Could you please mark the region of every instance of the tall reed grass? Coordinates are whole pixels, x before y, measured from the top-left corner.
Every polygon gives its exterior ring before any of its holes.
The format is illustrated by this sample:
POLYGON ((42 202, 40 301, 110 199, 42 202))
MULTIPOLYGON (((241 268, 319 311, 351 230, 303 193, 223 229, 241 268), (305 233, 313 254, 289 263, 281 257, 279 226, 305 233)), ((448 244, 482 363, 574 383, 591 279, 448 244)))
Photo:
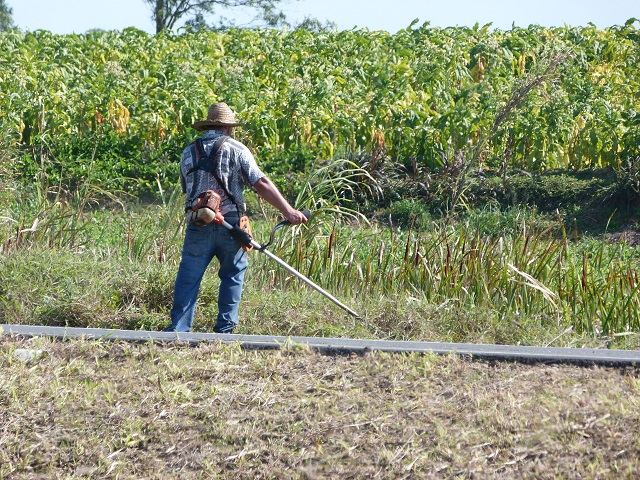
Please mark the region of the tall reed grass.
MULTIPOLYGON (((577 242, 568 238, 562 222, 543 230, 534 230, 535 218, 522 222, 520 230, 507 235, 487 236, 471 226, 469 221, 452 225, 435 222, 426 230, 394 230, 378 225, 352 225, 337 221, 323 221, 312 223, 309 229, 296 236, 291 232, 279 245, 289 263, 321 285, 348 298, 364 298, 368 301, 400 295, 414 297, 428 303, 452 302, 467 309, 484 308, 499 311, 504 318, 539 315, 560 327, 567 327, 593 335, 621 335, 640 331, 639 291, 640 279, 640 254, 624 242, 608 243, 604 240, 587 239, 577 242)), ((262 264, 262 275, 269 275, 272 283, 288 286, 288 275, 284 272, 276 272, 266 263, 262 264)))

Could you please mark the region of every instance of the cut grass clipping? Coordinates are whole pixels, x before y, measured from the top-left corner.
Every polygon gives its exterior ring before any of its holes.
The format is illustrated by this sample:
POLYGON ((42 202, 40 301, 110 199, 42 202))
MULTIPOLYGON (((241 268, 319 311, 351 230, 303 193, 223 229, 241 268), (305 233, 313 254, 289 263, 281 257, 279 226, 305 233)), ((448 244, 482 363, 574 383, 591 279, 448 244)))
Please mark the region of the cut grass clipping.
POLYGON ((42 339, 23 340, 3 336, 0 347, 0 478, 117 478, 121 479, 210 478, 256 479, 377 478, 590 478, 633 479, 640 473, 640 445, 637 434, 640 423, 640 384, 636 370, 471 362, 452 356, 383 354, 374 353, 363 356, 325 356, 301 349, 271 352, 244 351, 236 345, 171 346, 71 341, 63 343, 42 339), (39 352, 29 361, 24 351, 39 352))

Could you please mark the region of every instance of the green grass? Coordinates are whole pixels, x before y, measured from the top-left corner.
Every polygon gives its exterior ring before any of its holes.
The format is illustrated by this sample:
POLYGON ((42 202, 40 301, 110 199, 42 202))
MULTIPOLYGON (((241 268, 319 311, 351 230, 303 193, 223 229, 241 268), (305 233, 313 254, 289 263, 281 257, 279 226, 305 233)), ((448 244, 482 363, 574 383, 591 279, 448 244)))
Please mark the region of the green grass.
MULTIPOLYGON (((279 229, 271 251, 362 315, 356 320, 258 252, 251 252, 238 333, 381 338, 440 341, 633 348, 640 344, 639 251, 622 236, 590 236, 566 229, 564 215, 540 212, 535 206, 498 207, 496 202, 442 218, 433 215, 419 199, 407 199, 390 204, 390 224, 384 221, 385 214, 371 216, 383 221, 369 221, 359 209, 358 198, 375 199, 379 185, 367 172, 351 161, 337 160, 312 173, 301 185, 294 205, 314 211, 309 226, 279 229)), ((3 178, 0 191, 6 200, 0 227, 0 322, 155 330, 167 325, 184 231, 181 194, 164 191, 158 181, 159 195, 156 204, 144 204, 96 187, 90 176, 72 193, 50 184, 45 173, 24 193, 3 178)), ((195 322, 196 331, 211 331, 216 314, 218 280, 213 265, 203 282, 195 322)), ((248 197, 255 239, 264 244, 278 219, 273 210, 251 193, 248 197)))
MULTIPOLYGON (((422 228, 366 224, 351 212, 343 217, 332 208, 319 208, 308 227, 279 229, 272 251, 362 315, 361 319, 352 318, 324 297, 304 285, 257 251, 251 253, 238 333, 354 337, 563 346, 613 346, 631 349, 639 344, 640 320, 637 273, 640 257, 635 248, 622 241, 607 243, 604 237, 569 238, 562 225, 527 209, 480 210, 451 225, 433 220, 422 228)), ((0 322, 14 323, 160 330, 168 321, 183 233, 180 212, 180 196, 170 194, 159 205, 118 204, 111 208, 79 209, 78 205, 58 203, 42 210, 36 230, 21 232, 5 221, 0 238, 0 322)), ((194 329, 209 332, 215 319, 218 282, 214 265, 204 279, 194 329)), ((273 212, 252 198, 254 237, 263 243, 276 220, 273 212)), ((30 226, 34 221, 22 210, 23 223, 30 226)))

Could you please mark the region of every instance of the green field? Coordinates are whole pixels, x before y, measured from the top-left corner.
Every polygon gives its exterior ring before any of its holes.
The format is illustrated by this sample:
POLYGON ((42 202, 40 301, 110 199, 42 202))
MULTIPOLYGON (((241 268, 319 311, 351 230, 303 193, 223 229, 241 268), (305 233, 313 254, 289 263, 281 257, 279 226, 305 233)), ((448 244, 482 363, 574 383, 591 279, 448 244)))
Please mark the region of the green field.
MULTIPOLYGON (((270 250, 362 315, 356 320, 257 252, 251 252, 237 333, 626 349, 640 349, 640 75, 640 35, 637 19, 614 27, 515 28, 506 32, 485 27, 440 29, 417 24, 395 34, 362 30, 313 33, 301 30, 247 30, 150 35, 134 29, 61 36, 44 31, 0 33, 0 323, 158 330, 167 325, 184 229, 177 177, 180 151, 196 134, 189 125, 205 116, 209 103, 226 100, 247 123, 235 133, 255 152, 258 162, 296 207, 314 211, 308 226, 280 229, 270 250)), ((474 478, 638 478, 638 370, 479 362, 429 355, 324 356, 298 348, 272 352, 243 351, 238 345, 167 345, 0 338, 0 478, 236 478, 474 478), (33 362, 20 361, 17 348, 43 351, 33 362)), ((211 332, 216 315, 217 277, 213 268, 203 280, 194 330, 211 332)), ((255 239, 262 244, 279 219, 273 209, 249 192, 248 201, 255 239)))
POLYGON ((176 183, 175 161, 184 144, 194 136, 189 125, 203 117, 210 103, 225 99, 247 124, 238 136, 249 143, 267 171, 282 183, 335 158, 358 158, 373 173, 392 163, 408 177, 441 170, 455 171, 462 160, 474 159, 475 167, 536 172, 552 169, 618 168, 640 154, 639 82, 640 48, 638 21, 630 19, 627 24, 600 30, 592 26, 553 28, 534 26, 503 31, 484 27, 442 29, 416 25, 394 34, 361 30, 315 33, 302 30, 247 30, 149 35, 136 29, 60 36, 45 31, 0 33, 0 103, 3 152, 15 146, 16 170, 30 179, 45 165, 48 176, 71 188, 90 174, 109 190, 121 189, 140 194, 154 194, 158 177, 165 188, 176 183))
MULTIPOLYGON (((590 27, 489 29, 412 27, 394 34, 364 31, 330 32, 233 30, 151 36, 136 30, 57 36, 44 31, 0 33, 0 128, 3 142, 0 193, 1 322, 159 329, 167 320, 182 237, 180 194, 176 193, 178 152, 195 135, 190 123, 203 117, 209 102, 225 99, 247 123, 237 133, 254 151, 261 165, 297 207, 315 212, 310 226, 281 232, 273 252, 364 315, 357 322, 254 252, 243 305, 241 332, 507 343, 634 347, 640 326, 636 242, 640 129, 638 71, 640 48, 637 20, 603 30, 590 27)), ((216 278, 206 277, 196 326, 207 331, 215 314, 216 278)), ((276 221, 275 213, 250 194, 256 237, 262 241, 276 221)))

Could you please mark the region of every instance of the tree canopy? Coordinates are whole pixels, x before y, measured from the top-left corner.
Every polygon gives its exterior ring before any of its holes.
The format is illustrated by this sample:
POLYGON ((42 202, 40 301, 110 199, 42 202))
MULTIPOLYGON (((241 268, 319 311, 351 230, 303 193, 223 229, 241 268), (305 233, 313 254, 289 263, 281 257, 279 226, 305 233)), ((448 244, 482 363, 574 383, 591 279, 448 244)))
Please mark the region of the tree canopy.
POLYGON ((0 0, 0 31, 10 30, 13 27, 12 10, 5 2, 4 0, 0 0))
POLYGON ((178 21, 188 16, 192 16, 187 23, 196 28, 202 28, 207 26, 205 17, 213 14, 216 9, 223 9, 243 7, 248 7, 256 10, 257 16, 270 26, 276 26, 286 21, 283 13, 277 10, 277 5, 285 0, 144 0, 151 8, 156 28, 156 33, 174 28, 178 21))

